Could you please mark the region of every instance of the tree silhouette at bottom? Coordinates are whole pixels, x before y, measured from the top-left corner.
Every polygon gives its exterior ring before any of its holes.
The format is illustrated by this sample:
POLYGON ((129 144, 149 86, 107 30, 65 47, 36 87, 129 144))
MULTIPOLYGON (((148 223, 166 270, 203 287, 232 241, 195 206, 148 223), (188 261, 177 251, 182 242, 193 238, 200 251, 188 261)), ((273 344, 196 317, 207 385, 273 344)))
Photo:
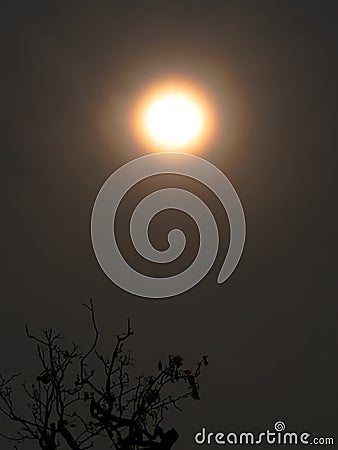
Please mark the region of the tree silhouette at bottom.
POLYGON ((94 334, 94 339, 89 349, 83 354, 75 343, 70 345, 60 334, 55 333, 52 329, 43 331, 40 337, 33 335, 26 326, 26 336, 35 343, 41 368, 41 372, 32 384, 22 383, 22 388, 28 399, 25 415, 18 412, 13 400, 13 384, 22 374, 16 374, 7 378, 0 375, 0 413, 18 425, 15 436, 0 432, 1 437, 12 442, 15 447, 28 441, 35 441, 41 450, 55 450, 60 447, 75 450, 86 450, 104 442, 117 450, 170 450, 180 436, 174 428, 164 431, 163 426, 166 412, 171 408, 181 409, 181 401, 189 398, 199 400, 199 387, 198 380, 202 367, 208 365, 207 356, 203 356, 193 370, 184 367, 183 358, 179 355, 169 355, 166 363, 158 362, 155 374, 147 376, 143 374, 136 375, 130 352, 124 351, 125 343, 133 334, 129 319, 126 334, 118 335, 110 356, 103 356, 98 350, 99 335, 93 302, 85 306, 89 311, 94 334))

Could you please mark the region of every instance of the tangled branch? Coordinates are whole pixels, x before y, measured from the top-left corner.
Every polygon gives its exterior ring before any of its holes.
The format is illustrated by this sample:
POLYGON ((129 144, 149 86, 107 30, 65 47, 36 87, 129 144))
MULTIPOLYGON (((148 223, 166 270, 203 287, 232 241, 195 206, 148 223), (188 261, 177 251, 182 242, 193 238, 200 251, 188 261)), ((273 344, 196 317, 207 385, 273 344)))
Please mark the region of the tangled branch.
POLYGON ((133 334, 129 320, 124 334, 116 336, 116 341, 110 356, 105 356, 99 352, 99 331, 96 321, 94 305, 92 300, 84 307, 89 311, 93 330, 93 340, 87 352, 81 353, 76 344, 67 345, 61 335, 51 330, 43 330, 41 337, 34 336, 26 326, 26 336, 35 343, 41 371, 32 384, 21 383, 21 386, 28 400, 27 404, 29 413, 28 417, 18 413, 14 405, 12 385, 18 380, 21 374, 16 374, 6 379, 0 376, 0 412, 19 427, 15 436, 0 433, 0 437, 17 444, 22 444, 28 441, 36 441, 42 450, 56 450, 63 442, 70 450, 85 450, 93 447, 96 437, 104 438, 117 450, 153 449, 166 450, 171 449, 178 438, 177 430, 172 429, 165 432, 161 426, 167 411, 171 408, 181 409, 181 401, 190 398, 198 401, 200 397, 198 380, 202 367, 208 364, 206 355, 197 364, 195 370, 184 368, 184 359, 179 355, 169 355, 166 363, 158 362, 155 374, 133 376, 133 363, 130 352, 124 349, 125 343, 133 334))

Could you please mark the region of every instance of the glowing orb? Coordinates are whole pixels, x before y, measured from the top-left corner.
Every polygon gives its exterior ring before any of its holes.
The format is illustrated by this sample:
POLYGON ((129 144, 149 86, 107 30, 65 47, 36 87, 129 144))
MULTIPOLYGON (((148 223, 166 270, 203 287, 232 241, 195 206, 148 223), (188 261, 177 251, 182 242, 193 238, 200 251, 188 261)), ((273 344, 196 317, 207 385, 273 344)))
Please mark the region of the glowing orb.
POLYGON ((197 103, 183 93, 173 91, 165 93, 151 103, 145 113, 144 124, 146 130, 152 138, 160 144, 175 148, 184 146, 191 142, 200 134, 204 124, 203 112, 197 103))
POLYGON ((145 91, 136 109, 136 123, 134 120, 134 127, 144 143, 149 146, 149 144, 159 150, 174 151, 188 150, 204 143, 206 136, 210 134, 211 124, 211 117, 210 108, 205 99, 198 90, 191 85, 182 83, 175 82, 175 83, 160 84, 145 91))

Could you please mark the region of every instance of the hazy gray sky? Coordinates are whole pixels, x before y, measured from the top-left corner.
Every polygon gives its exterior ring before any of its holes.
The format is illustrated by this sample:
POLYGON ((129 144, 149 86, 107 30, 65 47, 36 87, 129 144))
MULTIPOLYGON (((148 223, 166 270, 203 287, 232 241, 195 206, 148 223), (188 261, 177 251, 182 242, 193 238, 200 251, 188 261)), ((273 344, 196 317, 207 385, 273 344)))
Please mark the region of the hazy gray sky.
MULTIPOLYGON (((146 370, 167 353, 183 353, 189 362, 208 352, 211 363, 201 381, 201 402, 186 405, 183 412, 169 423, 182 433, 177 449, 193 449, 193 433, 203 426, 213 429, 259 431, 283 419, 291 429, 306 430, 318 435, 332 435, 336 430, 335 400, 337 367, 336 350, 337 287, 335 243, 337 224, 336 138, 337 96, 337 17, 335 1, 160 1, 148 1, 0 2, 1 70, 2 301, 0 319, 1 372, 24 371, 28 378, 37 374, 36 358, 23 333, 26 321, 34 331, 51 326, 84 345, 88 340, 88 319, 80 304, 92 297, 96 300, 98 319, 108 349, 109 338, 124 327, 127 316, 131 318, 136 335, 131 344, 140 368, 146 370), (93 203, 101 184, 116 168, 145 152, 128 133, 125 115, 137 92, 150 80, 172 73, 194 78, 207 88, 219 106, 221 133, 203 155, 229 177, 242 201, 247 221, 247 241, 243 257, 233 276, 222 286, 215 282, 222 260, 222 253, 208 276, 191 291, 171 300, 142 300, 120 290, 103 274, 93 254, 90 238, 90 216, 93 203)), ((153 238, 163 245, 168 226, 180 219, 193 240, 184 261, 189 261, 196 237, 192 222, 175 214, 158 223, 153 238)), ((174 177, 148 183, 131 195, 120 223, 141 193, 158 186, 187 183, 174 177)), ((216 214, 222 236, 227 239, 227 218, 213 197, 201 190, 216 214)), ((121 225, 121 242, 130 247, 121 225)))

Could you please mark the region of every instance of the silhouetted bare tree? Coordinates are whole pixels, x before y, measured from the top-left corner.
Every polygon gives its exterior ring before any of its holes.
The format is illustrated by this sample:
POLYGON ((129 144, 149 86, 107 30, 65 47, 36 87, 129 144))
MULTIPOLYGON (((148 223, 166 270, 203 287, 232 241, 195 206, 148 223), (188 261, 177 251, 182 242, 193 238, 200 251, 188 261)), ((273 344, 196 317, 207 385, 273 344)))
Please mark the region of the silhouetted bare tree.
POLYGON ((33 336, 26 326, 27 337, 35 342, 42 371, 31 385, 23 383, 22 387, 28 399, 28 417, 20 414, 14 406, 12 385, 21 374, 17 374, 7 378, 0 376, 0 412, 19 426, 15 436, 0 433, 1 437, 13 442, 16 449, 18 444, 30 441, 36 441, 42 450, 54 450, 62 445, 73 450, 83 450, 93 447, 95 442, 103 439, 117 450, 170 450, 178 438, 178 433, 174 428, 164 432, 162 425, 166 411, 172 407, 180 409, 181 400, 189 398, 199 400, 199 386, 197 380, 201 372, 202 365, 208 365, 207 356, 203 357, 194 370, 183 368, 183 358, 179 355, 169 355, 166 363, 158 362, 156 374, 146 376, 133 374, 133 363, 130 353, 124 350, 125 341, 133 334, 129 320, 126 333, 118 336, 110 357, 103 356, 98 350, 99 332, 96 321, 93 302, 84 306, 89 310, 95 338, 87 352, 81 353, 77 345, 73 344, 69 346, 60 334, 56 334, 53 330, 44 330, 41 337, 33 336), (100 369, 94 369, 97 365, 93 358, 98 362, 100 369))

